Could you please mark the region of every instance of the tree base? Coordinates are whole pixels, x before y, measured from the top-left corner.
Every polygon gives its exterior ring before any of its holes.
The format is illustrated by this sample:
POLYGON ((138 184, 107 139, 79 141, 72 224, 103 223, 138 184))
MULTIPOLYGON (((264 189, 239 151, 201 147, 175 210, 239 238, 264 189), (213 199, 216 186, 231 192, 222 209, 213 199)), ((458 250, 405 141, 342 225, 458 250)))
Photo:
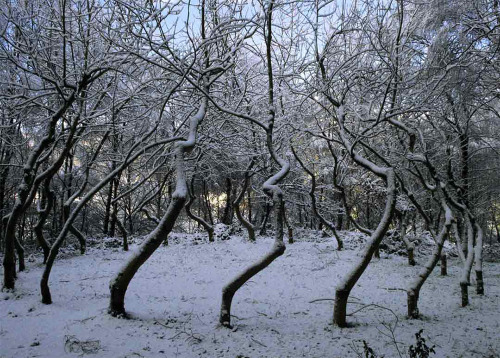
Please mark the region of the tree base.
POLYGON ((407 300, 408 318, 415 319, 419 319, 420 315, 418 307, 418 303, 419 293, 418 293, 414 291, 408 291, 407 294, 407 300))
POLYGON ((107 313, 116 318, 123 319, 130 319, 130 315, 126 312, 123 310, 117 310, 109 308, 107 313))
POLYGON ((343 291, 337 290, 336 292, 334 304, 334 310, 333 323, 339 327, 344 328, 348 327, 346 320, 347 310, 347 303, 350 292, 348 291, 343 291))

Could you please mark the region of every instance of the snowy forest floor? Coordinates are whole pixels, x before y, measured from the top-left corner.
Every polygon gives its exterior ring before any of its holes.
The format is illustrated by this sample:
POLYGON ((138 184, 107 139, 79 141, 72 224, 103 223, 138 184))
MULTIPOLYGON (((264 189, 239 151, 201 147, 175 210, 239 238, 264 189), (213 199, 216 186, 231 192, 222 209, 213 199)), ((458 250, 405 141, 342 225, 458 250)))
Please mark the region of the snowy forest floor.
POLYGON ((448 277, 441 277, 437 268, 422 289, 419 307, 423 319, 412 320, 406 319, 406 285, 418 272, 421 266, 409 267, 404 257, 382 255, 382 259, 374 259, 352 293, 348 311, 352 312, 368 304, 374 304, 348 317, 353 327, 342 329, 332 326, 333 301, 309 301, 334 298, 335 285, 357 259, 358 250, 335 251, 333 239, 322 239, 318 242, 299 241, 288 246, 285 254, 249 282, 237 293, 233 302, 233 331, 217 326, 222 286, 244 267, 259 258, 273 245, 271 239, 259 239, 255 245, 238 236, 230 240, 194 245, 190 238, 159 249, 140 270, 129 287, 126 299, 126 308, 133 318, 129 320, 113 318, 107 314, 109 281, 130 254, 119 249, 90 249, 86 255, 57 260, 51 278, 51 287, 54 303, 48 306, 41 303, 38 288, 43 266, 39 263, 28 263, 28 271, 20 274, 15 293, 0 292, 0 357, 61 357, 65 356, 122 357, 361 357, 364 339, 379 357, 407 357, 408 346, 415 343, 415 333, 422 329, 428 345, 435 345, 436 354, 430 357, 500 357, 500 263, 484 263, 485 297, 476 296, 474 287, 470 288, 470 307, 460 308, 459 281, 460 266, 458 259, 449 260, 448 277))

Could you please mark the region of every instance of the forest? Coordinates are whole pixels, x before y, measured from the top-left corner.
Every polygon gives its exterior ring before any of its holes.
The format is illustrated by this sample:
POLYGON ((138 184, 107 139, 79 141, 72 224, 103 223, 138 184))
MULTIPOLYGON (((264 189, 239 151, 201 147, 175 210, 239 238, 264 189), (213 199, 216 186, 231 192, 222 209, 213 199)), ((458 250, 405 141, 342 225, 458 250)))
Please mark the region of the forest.
POLYGON ((500 0, 0 0, 0 254, 3 265, 0 298, 0 357, 58 357, 62 356, 137 357, 500 357, 500 295, 500 0))

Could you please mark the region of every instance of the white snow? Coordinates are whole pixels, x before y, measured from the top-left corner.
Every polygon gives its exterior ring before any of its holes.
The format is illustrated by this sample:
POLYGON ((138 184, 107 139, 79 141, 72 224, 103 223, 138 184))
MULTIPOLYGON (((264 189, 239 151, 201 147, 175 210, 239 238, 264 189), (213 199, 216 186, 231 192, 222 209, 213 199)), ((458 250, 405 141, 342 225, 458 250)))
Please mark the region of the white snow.
POLYGON ((131 283, 126 298, 126 308, 134 319, 128 320, 113 318, 107 314, 109 281, 130 254, 116 249, 90 249, 88 254, 56 261, 51 280, 54 305, 42 305, 38 290, 43 265, 28 263, 29 271, 19 274, 15 293, 0 293, 0 357, 54 357, 90 355, 96 357, 356 357, 354 348, 361 352, 362 340, 366 340, 380 357, 399 357, 388 329, 397 323, 394 334, 403 357, 410 344, 415 344, 414 334, 422 328, 429 344, 436 345, 436 357, 497 357, 500 350, 500 264, 484 262, 485 297, 476 296, 474 287, 470 288, 470 307, 460 308, 459 277, 462 268, 458 258, 449 260, 448 277, 441 277, 436 269, 422 288, 419 306, 424 318, 410 321, 406 317, 406 293, 402 290, 421 268, 407 266, 405 258, 394 256, 373 260, 352 292, 348 312, 362 308, 361 303, 383 306, 393 311, 371 306, 347 318, 355 326, 342 330, 331 325, 333 301, 309 302, 316 299, 333 298, 335 285, 357 260, 358 250, 335 251, 334 239, 321 239, 316 242, 299 241, 287 246, 287 252, 237 292, 232 307, 234 330, 217 326, 222 287, 236 274, 263 255, 272 244, 272 239, 259 239, 255 245, 233 236, 230 240, 195 245, 189 238, 167 247, 162 246, 141 269, 131 283))

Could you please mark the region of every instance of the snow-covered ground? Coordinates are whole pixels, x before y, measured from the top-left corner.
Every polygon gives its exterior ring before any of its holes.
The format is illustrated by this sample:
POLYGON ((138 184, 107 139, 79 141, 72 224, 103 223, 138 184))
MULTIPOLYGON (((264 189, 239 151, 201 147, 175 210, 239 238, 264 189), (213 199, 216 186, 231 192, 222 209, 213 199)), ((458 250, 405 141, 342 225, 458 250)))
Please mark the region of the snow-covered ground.
POLYGON ((407 357, 408 344, 415 344, 415 333, 422 329, 429 345, 435 345, 436 357, 499 357, 500 350, 500 263, 485 263, 484 270, 486 296, 480 297, 470 288, 471 305, 461 309, 458 283, 460 268, 456 258, 449 262, 449 277, 440 277, 437 269, 421 291, 420 309, 424 317, 418 321, 406 319, 406 293, 402 290, 408 280, 417 274, 419 267, 408 267, 405 258, 394 256, 373 261, 352 293, 349 311, 353 312, 368 304, 373 304, 349 317, 353 327, 342 330, 331 325, 333 306, 332 300, 310 301, 333 298, 335 285, 358 258, 356 250, 336 251, 334 241, 300 242, 289 245, 285 254, 249 282, 237 293, 233 302, 233 331, 219 327, 217 323, 222 286, 245 266, 261 256, 272 244, 271 239, 260 239, 255 245, 235 236, 227 241, 194 245, 189 241, 160 248, 141 269, 130 285, 126 299, 126 307, 133 319, 127 320, 110 317, 107 313, 109 280, 130 254, 116 249, 99 250, 91 249, 87 255, 57 260, 51 278, 53 305, 42 305, 38 291, 42 268, 41 264, 30 263, 28 271, 20 274, 15 293, 0 293, 0 357, 55 357, 88 355, 98 357, 359 357, 364 339, 380 357, 407 357))

